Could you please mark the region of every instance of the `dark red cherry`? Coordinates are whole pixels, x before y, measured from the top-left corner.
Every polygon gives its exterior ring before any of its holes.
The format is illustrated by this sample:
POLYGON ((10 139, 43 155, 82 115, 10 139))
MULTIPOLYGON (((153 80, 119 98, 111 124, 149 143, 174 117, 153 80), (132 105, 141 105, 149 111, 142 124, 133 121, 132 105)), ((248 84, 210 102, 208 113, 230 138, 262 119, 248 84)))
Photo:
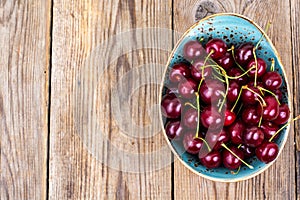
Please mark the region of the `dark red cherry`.
POLYGON ((209 56, 213 59, 218 59, 222 57, 226 54, 227 50, 227 46, 225 42, 223 40, 216 38, 214 38, 207 42, 206 47, 206 51, 208 54, 212 52, 214 52, 209 56))
POLYGON ((274 160, 275 160, 278 154, 279 150, 278 145, 276 143, 265 141, 265 142, 260 145, 260 146, 256 148, 256 155, 259 160, 265 163, 269 163, 274 160))
POLYGON ((161 110, 163 115, 168 118, 176 118, 180 117, 181 113, 181 110, 182 106, 180 101, 176 96, 175 94, 168 94, 164 96, 161 103, 161 110))
POLYGON ((255 148, 250 147, 244 144, 243 144, 238 148, 244 153, 244 157, 247 158, 249 158, 255 155, 255 148))
POLYGON ((280 88, 282 84, 283 81, 281 76, 278 72, 274 71, 270 71, 268 72, 262 77, 262 81, 264 85, 265 88, 272 91, 280 88))
MULTIPOLYGON (((243 74, 243 71, 241 69, 235 67, 231 68, 228 72, 228 75, 232 77, 237 77, 243 74)), ((241 77, 234 80, 237 81, 240 85, 244 85, 248 83, 248 77, 249 76, 245 75, 241 77)))
MULTIPOLYGON (((231 170, 233 170, 239 168, 241 166, 242 162, 230 152, 228 150, 224 150, 223 153, 222 158, 223 156, 223 165, 227 168, 231 170)), ((240 159, 244 159, 244 155, 242 151, 239 149, 233 146, 232 146, 228 148, 240 158, 240 159)))
POLYGON ((290 110, 287 104, 281 104, 279 107, 279 113, 277 117, 273 122, 279 125, 285 124, 289 119, 290 115, 290 110))
POLYGON ((195 95, 194 93, 197 92, 198 86, 197 82, 190 78, 188 78, 183 80, 179 83, 178 88, 179 94, 183 97, 187 99, 190 99, 196 96, 195 95))
POLYGON ((231 103, 234 103, 237 99, 241 88, 239 84, 236 81, 232 80, 228 82, 230 83, 229 84, 227 96, 227 101, 231 103))
POLYGON ((259 97, 258 98, 258 94, 261 95, 261 93, 259 89, 255 87, 250 85, 249 83, 248 86, 249 90, 247 89, 243 89, 241 96, 242 102, 243 100, 244 105, 252 105, 257 104, 258 101, 257 101, 259 97))
POLYGON ((225 113, 224 118, 225 116, 224 122, 224 126, 228 126, 232 124, 235 120, 236 118, 236 114, 233 112, 227 109, 226 108, 225 113))
POLYGON ((200 87, 200 92, 201 100, 207 104, 213 104, 215 103, 220 99, 224 97, 221 95, 225 93, 225 87, 223 83, 218 80, 210 79, 206 80, 205 80, 200 87))
POLYGON ((223 127, 224 123, 224 117, 219 113, 217 108, 211 106, 207 106, 209 107, 204 108, 202 112, 201 113, 200 118, 202 125, 206 128, 210 128, 208 129, 212 131, 216 130, 220 130, 223 127))
POLYGON ((186 151, 191 154, 198 154, 203 144, 203 140, 199 138, 195 138, 195 134, 191 132, 192 133, 186 133, 183 138, 183 145, 186 151))
MULTIPOLYGON (((257 77, 261 77, 265 74, 267 67, 267 66, 264 60, 260 58, 257 58, 257 77)), ((246 68, 247 71, 249 69, 256 65, 255 59, 251 59, 253 60, 250 60, 246 68)), ((256 71, 255 67, 254 69, 250 70, 248 73, 249 76, 251 77, 255 77, 256 71)))
POLYGON ((225 129, 220 130, 222 131, 218 131, 214 132, 210 131, 206 133, 205 139, 210 147, 211 149, 218 150, 222 148, 221 144, 224 143, 225 145, 228 141, 229 143, 230 138, 225 129))
POLYGON ((217 63, 227 71, 232 68, 234 64, 234 60, 231 53, 230 52, 226 52, 225 55, 217 60, 217 63))
MULTIPOLYGON (((279 129, 278 125, 277 125, 273 123, 268 121, 264 121, 261 125, 260 127, 264 133, 265 140, 266 139, 270 139, 279 129)), ((274 137, 276 138, 280 135, 278 134, 274 137)))
POLYGON ((267 96, 263 98, 266 104, 266 106, 257 105, 259 106, 257 107, 258 113, 262 113, 262 117, 264 120, 271 121, 277 118, 279 114, 279 105, 275 97, 273 96, 267 96))
POLYGON ((188 78, 189 76, 190 78, 191 73, 188 65, 184 63, 179 63, 175 65, 171 68, 169 75, 169 78, 171 82, 176 83, 178 83, 184 79, 188 78))
POLYGON ((260 127, 254 126, 247 128, 243 134, 243 140, 245 145, 252 147, 257 147, 262 144, 262 143, 264 139, 264 134, 260 127))
POLYGON ((219 167, 221 165, 222 161, 221 153, 218 151, 214 150, 210 152, 206 155, 207 156, 201 158, 201 156, 199 156, 200 162, 206 167, 210 169, 219 167))
POLYGON ((191 61, 197 60, 205 51, 205 50, 202 46, 198 41, 188 41, 184 46, 183 51, 183 55, 186 60, 191 61))
POLYGON ((239 145, 240 144, 243 142, 242 137, 242 135, 245 129, 245 127, 244 123, 240 120, 239 120, 235 122, 230 126, 228 128, 228 134, 230 138, 232 143, 235 144, 239 145))
POLYGON ((253 49, 254 49, 254 45, 251 43, 242 43, 235 51, 235 59, 237 63, 241 66, 243 66, 247 65, 250 61, 250 60, 254 58, 253 49))
POLYGON ((260 120, 260 112, 258 112, 256 107, 250 106, 252 107, 247 107, 243 110, 242 115, 242 119, 245 124, 250 125, 258 125, 258 124, 260 120))
POLYGON ((181 137, 183 132, 183 128, 179 120, 171 120, 166 124, 165 128, 166 134, 167 135, 169 139, 173 140, 173 139, 177 140, 181 137))
MULTIPOLYGON (((194 80, 199 81, 202 79, 202 73, 204 61, 202 60, 199 60, 195 61, 192 65, 191 70, 191 74, 194 80)), ((205 67, 204 70, 203 74, 205 78, 211 77, 213 71, 211 67, 205 67)))
POLYGON ((190 108, 184 113, 183 118, 183 123, 187 128, 194 129, 196 130, 198 122, 198 112, 197 110, 193 108, 190 108))

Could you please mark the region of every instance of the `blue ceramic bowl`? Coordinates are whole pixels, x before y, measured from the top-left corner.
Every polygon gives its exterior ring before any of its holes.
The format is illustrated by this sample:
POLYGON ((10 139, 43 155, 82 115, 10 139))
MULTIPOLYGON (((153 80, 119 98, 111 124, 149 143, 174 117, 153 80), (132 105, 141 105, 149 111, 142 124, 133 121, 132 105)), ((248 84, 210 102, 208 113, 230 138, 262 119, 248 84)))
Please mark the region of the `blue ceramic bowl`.
MULTIPOLYGON (((210 38, 218 38, 223 39, 227 44, 229 48, 232 45, 236 46, 241 43, 250 42, 256 45, 262 36, 263 36, 260 46, 256 52, 258 57, 263 58, 267 63, 269 68, 271 65, 271 58, 275 59, 275 70, 279 72, 282 76, 284 81, 282 86, 283 96, 283 102, 287 103, 290 107, 290 93, 284 68, 277 52, 271 41, 261 28, 251 20, 241 15, 229 13, 223 13, 221 14, 212 15, 199 21, 186 31, 178 42, 170 56, 167 65, 162 85, 168 84, 168 73, 174 64, 184 61, 182 51, 184 44, 191 40, 199 40, 199 38, 204 38, 204 45, 210 38)), ((255 168, 251 169, 243 165, 238 174, 232 174, 231 171, 223 167, 221 167, 214 169, 208 169, 202 165, 197 157, 185 152, 181 142, 176 142, 170 141, 164 133, 166 139, 173 152, 184 165, 195 173, 201 176, 211 180, 225 182, 235 182, 251 178, 266 170, 269 166, 273 164, 275 160, 273 162, 266 164, 260 161, 255 157, 245 160, 255 168)), ((289 125, 287 128, 283 129, 279 137, 276 142, 279 146, 279 155, 281 152, 287 139, 289 129, 289 125)), ((166 92, 165 87, 162 87, 161 92, 161 98, 166 92)), ((160 119, 163 123, 163 118, 160 119)))

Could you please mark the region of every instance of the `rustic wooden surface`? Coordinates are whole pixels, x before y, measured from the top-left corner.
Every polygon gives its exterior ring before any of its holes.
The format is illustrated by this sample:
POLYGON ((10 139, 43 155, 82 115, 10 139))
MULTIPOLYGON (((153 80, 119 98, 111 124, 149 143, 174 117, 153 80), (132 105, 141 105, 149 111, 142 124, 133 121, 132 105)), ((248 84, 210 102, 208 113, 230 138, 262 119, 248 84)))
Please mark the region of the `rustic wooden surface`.
POLYGON ((299 58, 299 1, 259 0, 242 1, 228 0, 224 1, 210 0, 157 0, 153 1, 117 0, 108 1, 84 0, 80 1, 70 0, 20 1, 0 1, 0 40, 1 44, 0 59, 0 152, 1 160, 0 199, 300 199, 300 151, 299 121, 291 128, 290 136, 282 153, 274 165, 265 172, 255 178, 237 183, 218 183, 206 180, 192 173, 176 160, 172 164, 172 155, 169 150, 164 150, 166 143, 161 133, 159 121, 151 119, 151 110, 158 102, 159 85, 155 83, 161 78, 168 55, 181 34, 198 19, 213 13, 224 12, 233 12, 243 14, 251 18, 264 28, 268 20, 274 23, 268 33, 280 54, 289 79, 294 101, 294 112, 299 114, 300 85, 299 58), (116 99, 115 90, 119 83, 126 99, 116 99), (131 73, 136 78, 124 81, 124 77, 131 73), (120 119, 115 115, 119 108, 123 114, 120 119), (145 156, 152 153, 156 159, 152 160, 145 156), (115 148, 123 150, 120 155, 116 155, 115 148), (103 55, 105 59, 100 61, 98 55, 103 55), (163 155, 154 154, 158 149, 163 155), (101 141, 101 134, 107 139, 101 141), (149 46, 149 48, 138 48, 142 46, 149 46), (146 129, 150 123, 152 128, 146 129))

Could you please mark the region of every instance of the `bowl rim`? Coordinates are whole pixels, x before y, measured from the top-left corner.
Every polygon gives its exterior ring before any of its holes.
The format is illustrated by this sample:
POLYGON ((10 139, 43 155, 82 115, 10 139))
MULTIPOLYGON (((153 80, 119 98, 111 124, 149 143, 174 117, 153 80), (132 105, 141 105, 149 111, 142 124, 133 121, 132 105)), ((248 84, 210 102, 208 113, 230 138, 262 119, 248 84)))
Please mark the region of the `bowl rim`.
MULTIPOLYGON (((284 67, 281 61, 281 58, 274 45, 269 37, 265 32, 259 25, 249 18, 241 14, 226 12, 224 13, 218 13, 207 16, 196 22, 186 30, 177 42, 173 48, 168 59, 163 76, 159 92, 159 102, 163 101, 162 100, 162 93, 164 88, 164 84, 167 71, 173 56, 178 47, 187 34, 194 28, 204 21, 217 16, 233 16, 244 19, 254 25, 262 34, 270 45, 273 50, 279 64, 281 68, 286 84, 288 96, 287 101, 288 99, 288 106, 291 112, 290 116, 288 121, 290 121, 293 115, 291 107, 291 96, 289 84, 284 67)), ((287 140, 289 134, 290 128, 290 123, 286 128, 286 133, 283 139, 282 144, 279 150, 277 157, 271 162, 267 164, 262 168, 256 172, 250 175, 242 177, 230 179, 222 178, 217 178, 206 175, 201 173, 194 169, 180 158, 180 157, 173 147, 167 136, 165 131, 164 126, 162 115, 161 106, 159 106, 159 112, 161 125, 164 137, 168 145, 172 152, 181 163, 190 170, 197 175, 212 181, 223 182, 225 183, 242 181, 250 179, 260 174, 269 168, 278 158, 283 150, 287 140)))

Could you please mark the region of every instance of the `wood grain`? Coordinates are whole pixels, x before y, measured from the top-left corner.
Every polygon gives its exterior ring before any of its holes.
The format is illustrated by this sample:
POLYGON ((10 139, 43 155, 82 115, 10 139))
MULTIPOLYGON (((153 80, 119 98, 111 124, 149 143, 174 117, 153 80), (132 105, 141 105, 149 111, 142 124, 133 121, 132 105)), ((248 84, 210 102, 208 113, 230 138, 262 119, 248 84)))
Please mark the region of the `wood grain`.
POLYGON ((151 63, 166 63, 168 53, 163 50, 138 48, 141 43, 156 44, 171 51, 172 45, 172 34, 167 32, 166 37, 162 38, 149 34, 149 30, 130 32, 138 28, 155 27, 171 29, 171 1, 148 1, 119 0, 107 1, 85 0, 81 1, 67 0, 54 0, 53 17, 53 58, 51 89, 51 117, 49 199, 171 199, 171 167, 168 165, 156 168, 164 162, 170 163, 171 155, 169 151, 162 161, 158 154, 156 166, 143 155, 155 151, 166 146, 163 136, 159 132, 160 123, 151 122, 147 109, 158 103, 159 86, 155 84, 141 85, 145 80, 149 83, 161 78, 163 68, 159 65, 150 65, 143 70, 132 72, 138 67, 151 63), (134 123, 121 123, 114 113, 119 107, 115 102, 120 97, 113 92, 114 86, 119 85, 127 73, 135 75, 125 82, 120 93, 130 103, 121 105, 122 110, 126 105, 127 111, 121 110, 121 119, 133 119, 134 123), (157 130, 157 134, 145 139, 145 132, 138 132, 136 126, 142 126, 154 123, 151 127, 157 130), (123 54, 119 54, 121 49, 127 49, 123 54), (119 37, 122 33, 128 36, 119 37), (134 90, 135 85, 141 87, 134 90), (101 140, 102 135, 107 140, 101 140))
MULTIPOLYGON (((175 199, 295 199, 296 190, 295 185, 295 159, 294 132, 292 127, 288 140, 282 153, 274 164, 266 171, 260 175, 252 179, 246 181, 235 183, 219 183, 206 180, 194 174, 184 167, 180 162, 176 161, 174 168, 174 185, 175 199)), ((222 12, 236 12, 247 16, 257 22, 260 26, 264 27, 268 21, 274 22, 268 33, 281 56, 289 81, 294 79, 293 73, 291 51, 292 46, 290 38, 291 37, 290 6, 289 2, 285 2, 277 0, 259 1, 255 0, 249 1, 215 1, 217 0, 202 1, 186 0, 182 1, 174 0, 174 27, 175 31, 184 32, 189 26, 193 24, 195 20, 208 14, 222 12)), ((297 86, 290 81, 290 85, 293 91, 297 90, 297 86)), ((296 27, 296 20, 294 25, 296 27)))
POLYGON ((11 0, 11 1, 0 1, 0 42, 1 46, 0 57, 0 135, 0 152, 1 150, 0 159, 0 199, 46 199, 46 191, 47 187, 46 180, 47 168, 46 164, 47 156, 47 144, 48 130, 47 126, 48 90, 50 30, 50 1, 23 1, 11 0))
MULTIPOLYGON (((299 51, 300 45, 299 40, 299 36, 300 30, 298 24, 299 18, 300 18, 299 14, 300 2, 298 1, 292 0, 291 3, 291 27, 292 31, 291 38, 292 44, 293 66, 292 64, 293 72, 293 80, 294 88, 293 92, 294 98, 293 97, 294 103, 294 116, 299 115, 300 113, 300 102, 299 104, 300 96, 299 88, 300 82, 300 75, 299 66, 300 62, 299 51)), ((300 145, 300 134, 299 132, 300 122, 296 120, 294 129, 295 131, 296 154, 296 183, 297 199, 300 199, 300 145)))

